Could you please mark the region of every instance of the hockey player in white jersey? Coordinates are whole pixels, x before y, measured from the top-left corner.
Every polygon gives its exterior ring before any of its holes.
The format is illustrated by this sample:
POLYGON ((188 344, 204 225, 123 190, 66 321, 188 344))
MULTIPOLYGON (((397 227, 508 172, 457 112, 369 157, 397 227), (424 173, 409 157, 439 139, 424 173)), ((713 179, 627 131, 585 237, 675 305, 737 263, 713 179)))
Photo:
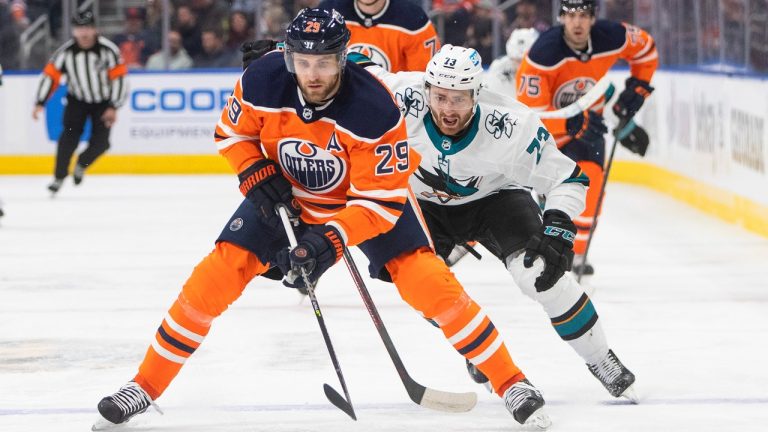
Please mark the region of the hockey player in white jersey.
POLYGON ((497 92, 513 98, 516 97, 516 85, 515 76, 522 60, 525 54, 539 36, 539 32, 535 29, 531 28, 521 28, 513 31, 506 43, 506 55, 495 59, 491 64, 488 71, 483 80, 483 88, 497 92))
MULTIPOLYGON (((364 59, 358 61, 392 90, 406 120, 410 145, 422 155, 422 160, 410 183, 418 199, 439 255, 445 259, 455 245, 475 240, 481 244, 504 264, 515 282, 525 294, 542 305, 558 335, 580 355, 592 373, 614 397, 624 396, 636 402, 632 387, 635 377, 609 348, 602 326, 591 300, 570 274, 576 228, 571 220, 584 209, 588 179, 573 161, 561 153, 535 112, 511 98, 489 91, 481 91, 482 68, 480 56, 474 49, 445 45, 431 60, 425 73, 409 72, 391 73, 364 59), (540 209, 531 196, 530 188, 547 196, 542 220, 540 209)), ((468 363, 468 368, 476 381, 483 382, 484 377, 468 363)))

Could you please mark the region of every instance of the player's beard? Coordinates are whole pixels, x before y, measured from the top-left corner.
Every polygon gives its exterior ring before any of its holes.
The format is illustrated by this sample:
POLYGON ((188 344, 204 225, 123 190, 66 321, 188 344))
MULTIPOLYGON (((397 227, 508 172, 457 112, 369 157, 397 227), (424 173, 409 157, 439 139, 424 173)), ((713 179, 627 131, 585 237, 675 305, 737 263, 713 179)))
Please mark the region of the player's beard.
POLYGON ((457 136, 462 134, 472 120, 474 113, 474 109, 465 112, 453 111, 438 111, 430 109, 430 115, 440 131, 443 135, 452 136, 457 136))
POLYGON ((306 101, 315 105, 321 105, 333 97, 337 92, 340 86, 340 74, 329 77, 322 77, 315 80, 298 80, 299 87, 306 101))

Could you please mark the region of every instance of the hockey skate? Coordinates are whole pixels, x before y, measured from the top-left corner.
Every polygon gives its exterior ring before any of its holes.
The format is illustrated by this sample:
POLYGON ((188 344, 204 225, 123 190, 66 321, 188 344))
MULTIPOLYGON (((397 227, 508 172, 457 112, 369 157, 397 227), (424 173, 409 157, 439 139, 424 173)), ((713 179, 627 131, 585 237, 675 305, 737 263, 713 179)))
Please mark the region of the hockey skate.
POLYGON ((544 411, 545 402, 541 394, 526 378, 514 384, 504 392, 504 397, 505 405, 516 421, 523 425, 524 430, 542 431, 548 429, 551 424, 550 418, 544 411))
POLYGON ((489 392, 493 393, 493 389, 486 375, 481 371, 472 363, 466 358, 466 364, 467 370, 469 374, 473 381, 484 386, 489 392))
POLYGON ((98 410, 102 418, 98 419, 91 428, 95 431, 108 430, 115 426, 126 422, 136 415, 143 413, 152 405, 161 415, 162 412, 143 389, 135 381, 131 381, 124 385, 115 393, 102 399, 98 405, 98 410))
POLYGON ((621 363, 612 350, 609 350, 605 357, 599 362, 595 364, 588 364, 587 366, 592 373, 614 397, 624 397, 633 403, 638 403, 638 398, 632 386, 635 380, 634 374, 630 371, 621 363))
POLYGON ((78 162, 78 164, 75 164, 75 167, 73 171, 73 182, 76 186, 77 185, 81 184, 84 176, 85 171, 85 167, 81 166, 78 162))
POLYGON ((54 179, 54 181, 46 188, 54 195, 58 192, 63 184, 63 179, 54 179))
POLYGON ((586 260, 585 256, 581 254, 575 254, 573 260, 572 268, 572 272, 577 275, 588 276, 592 276, 594 273, 594 269, 592 265, 588 262, 586 260))

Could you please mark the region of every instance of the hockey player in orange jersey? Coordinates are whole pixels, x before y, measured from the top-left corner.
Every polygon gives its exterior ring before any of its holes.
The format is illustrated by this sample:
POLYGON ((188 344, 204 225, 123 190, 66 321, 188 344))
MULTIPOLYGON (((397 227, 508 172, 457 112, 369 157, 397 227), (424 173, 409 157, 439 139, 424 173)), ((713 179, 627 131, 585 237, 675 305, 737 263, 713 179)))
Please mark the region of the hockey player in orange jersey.
MULTIPOLYGON (((549 111, 560 109, 579 99, 620 59, 626 60, 630 67, 631 75, 613 107, 621 125, 628 123, 653 90, 650 81, 658 65, 658 56, 653 39, 646 31, 629 24, 595 19, 595 0, 561 0, 560 24, 543 33, 527 53, 516 75, 517 99, 535 110, 549 111)), ((555 138, 562 152, 577 162, 590 179, 591 186, 587 196, 587 206, 584 212, 574 219, 578 232, 574 246, 574 270, 581 274, 591 274, 594 270, 583 258, 595 215, 602 186, 605 157, 605 134, 607 130, 602 117, 602 101, 594 108, 570 119, 545 119, 544 123, 555 138)), ((646 150, 629 144, 629 149, 641 155, 646 150)))
POLYGON ((440 42, 434 27, 423 9, 410 0, 325 0, 320 3, 321 8, 338 10, 343 16, 351 33, 349 49, 363 54, 391 72, 406 71, 423 71, 430 59, 440 47, 440 42))
MULTIPOLYGON (((551 423, 543 410, 544 400, 512 360, 498 331, 482 309, 469 297, 442 261, 435 255, 419 209, 407 181, 419 164, 420 156, 409 148, 405 123, 391 94, 380 81, 345 57, 349 34, 339 13, 320 9, 304 9, 287 29, 285 53, 272 52, 250 65, 240 78, 216 126, 215 138, 219 151, 238 174, 245 199, 226 224, 213 251, 197 265, 159 327, 136 376, 115 393, 102 399, 97 407, 102 417, 94 428, 120 424, 145 411, 161 395, 208 334, 213 320, 238 298, 247 284, 258 275, 306 274, 313 283, 342 256, 343 246, 358 246, 368 256, 370 276, 393 282, 404 300, 426 318, 435 321, 456 350, 479 367, 518 423, 545 428, 551 423), (297 230, 298 244, 291 252, 275 206, 284 203, 301 222, 297 230)), ((304 281, 285 278, 283 282, 294 287, 304 281)))

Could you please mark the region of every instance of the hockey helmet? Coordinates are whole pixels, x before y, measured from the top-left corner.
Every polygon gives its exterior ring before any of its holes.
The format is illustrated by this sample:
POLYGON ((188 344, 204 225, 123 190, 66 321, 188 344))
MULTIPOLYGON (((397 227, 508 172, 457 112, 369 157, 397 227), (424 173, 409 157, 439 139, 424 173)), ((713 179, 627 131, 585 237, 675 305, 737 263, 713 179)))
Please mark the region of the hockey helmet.
POLYGON ((521 61, 524 57, 525 53, 533 44, 539 36, 539 32, 533 28, 523 28, 519 29, 515 29, 510 36, 506 43, 506 50, 507 56, 513 60, 521 61))
POLYGON ((71 21, 72 25, 77 26, 95 26, 95 19, 93 13, 89 10, 84 10, 86 11, 77 12, 73 15, 71 21))
POLYGON ((301 10, 288 27, 286 34, 285 47, 285 60, 287 68, 291 73, 295 73, 294 58, 294 53, 317 55, 336 54, 339 62, 340 71, 343 71, 346 60, 346 50, 350 37, 350 33, 345 24, 343 16, 333 9, 329 10, 318 8, 306 8, 301 10))
POLYGON ((590 12, 594 17, 595 13, 596 5, 596 0, 561 0, 561 7, 558 14, 562 15, 568 13, 582 11, 586 11, 590 12))
POLYGON ((476 104, 482 84, 483 70, 480 54, 475 49, 456 46, 446 44, 434 55, 428 64, 424 76, 427 92, 431 86, 455 90, 470 90, 473 104, 476 104))

